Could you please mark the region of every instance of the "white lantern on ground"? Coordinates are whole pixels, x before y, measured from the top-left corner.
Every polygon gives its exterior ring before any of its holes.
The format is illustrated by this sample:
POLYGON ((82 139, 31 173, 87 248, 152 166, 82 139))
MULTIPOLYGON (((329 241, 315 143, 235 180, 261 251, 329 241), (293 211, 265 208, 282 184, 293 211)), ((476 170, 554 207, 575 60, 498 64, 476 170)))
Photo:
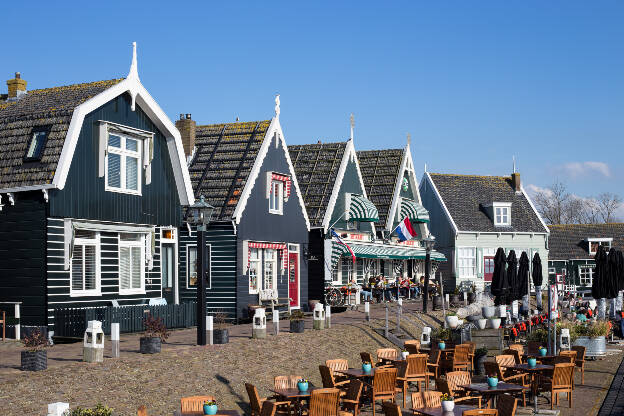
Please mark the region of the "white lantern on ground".
POLYGON ((326 316, 325 315, 325 311, 322 304, 321 303, 317 303, 314 307, 313 314, 313 328, 316 330, 320 330, 324 329, 325 320, 326 316))
POLYGON ((252 328, 252 338, 266 338, 266 314, 264 308, 257 308, 254 315, 253 319, 252 328))
POLYGON ((560 345, 560 349, 562 350, 564 349, 569 350, 571 347, 570 333, 568 328, 563 328, 562 327, 559 341, 560 345))
POLYGON ((103 362, 104 340, 104 334, 102 330, 102 322, 93 320, 88 322, 88 326, 84 333, 83 346, 83 361, 88 362, 103 362))
POLYGON ((430 345, 431 339, 431 332, 433 330, 429 327, 423 327, 423 329, 420 342, 422 346, 430 345))

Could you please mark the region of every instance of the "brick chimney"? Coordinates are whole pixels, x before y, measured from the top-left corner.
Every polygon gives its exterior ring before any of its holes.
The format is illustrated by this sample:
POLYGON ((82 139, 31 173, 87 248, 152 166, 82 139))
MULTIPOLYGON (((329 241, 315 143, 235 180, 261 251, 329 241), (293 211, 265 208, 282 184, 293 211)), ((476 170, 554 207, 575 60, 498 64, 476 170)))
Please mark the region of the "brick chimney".
POLYGON ((8 91, 8 99, 15 99, 20 98, 24 94, 26 94, 26 90, 27 82, 21 78, 20 72, 15 72, 15 78, 7 81, 8 91))
POLYGON ((521 184, 520 173, 516 172, 513 172, 511 176, 512 185, 514 189, 515 192, 520 192, 521 190, 521 184))
POLYGON ((180 114, 180 119, 176 121, 175 126, 180 131, 182 142, 186 156, 189 157, 193 154, 194 146, 195 148, 196 128, 196 122, 191 118, 191 114, 180 114))

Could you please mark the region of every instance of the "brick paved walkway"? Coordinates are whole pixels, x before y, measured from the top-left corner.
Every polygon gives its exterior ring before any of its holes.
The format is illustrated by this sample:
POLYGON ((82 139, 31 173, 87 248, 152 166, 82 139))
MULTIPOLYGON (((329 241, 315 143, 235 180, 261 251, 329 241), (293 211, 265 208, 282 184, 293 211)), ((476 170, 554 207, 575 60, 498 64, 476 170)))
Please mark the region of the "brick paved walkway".
POLYGON ((623 359, 611 384, 611 386, 603 403, 597 416, 620 415, 624 415, 624 361, 623 359))

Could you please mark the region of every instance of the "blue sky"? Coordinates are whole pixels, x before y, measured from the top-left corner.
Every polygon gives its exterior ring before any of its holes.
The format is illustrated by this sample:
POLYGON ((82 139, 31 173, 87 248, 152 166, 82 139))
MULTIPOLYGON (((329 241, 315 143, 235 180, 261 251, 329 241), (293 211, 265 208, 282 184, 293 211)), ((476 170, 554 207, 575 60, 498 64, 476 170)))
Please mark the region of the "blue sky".
POLYGON ((412 137, 414 160, 421 176, 425 161, 430 171, 501 175, 511 173, 514 154, 525 185, 545 187, 557 179, 564 180, 572 192, 585 196, 609 190, 624 196, 621 138, 624 131, 624 3, 615 1, 567 1, 331 2, 153 2, 29 3, 10 2, 3 5, 3 42, 0 68, 6 80, 20 70, 31 89, 126 76, 130 62, 131 42, 138 41, 139 73, 143 83, 173 120, 181 113, 191 113, 200 124, 271 118, 275 93, 281 93, 281 121, 289 144, 348 138, 350 112, 356 115, 355 143, 358 149, 403 147, 408 131, 412 137))

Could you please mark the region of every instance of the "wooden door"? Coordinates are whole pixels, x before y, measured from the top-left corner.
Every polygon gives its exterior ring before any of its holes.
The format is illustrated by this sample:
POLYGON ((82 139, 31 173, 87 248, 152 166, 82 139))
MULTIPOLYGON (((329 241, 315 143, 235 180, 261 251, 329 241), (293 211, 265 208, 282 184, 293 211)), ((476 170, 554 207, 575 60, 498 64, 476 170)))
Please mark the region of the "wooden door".
POLYGON ((289 282, 289 290, 290 306, 299 306, 299 254, 296 252, 289 252, 288 274, 289 282))
POLYGON ((487 282, 491 282, 492 280, 493 275, 494 271, 494 257, 488 256, 484 256, 484 280, 487 282))
POLYGON ((174 244, 162 244, 161 261, 162 296, 166 299, 168 305, 175 303, 175 289, 174 285, 175 273, 175 267, 174 244))

